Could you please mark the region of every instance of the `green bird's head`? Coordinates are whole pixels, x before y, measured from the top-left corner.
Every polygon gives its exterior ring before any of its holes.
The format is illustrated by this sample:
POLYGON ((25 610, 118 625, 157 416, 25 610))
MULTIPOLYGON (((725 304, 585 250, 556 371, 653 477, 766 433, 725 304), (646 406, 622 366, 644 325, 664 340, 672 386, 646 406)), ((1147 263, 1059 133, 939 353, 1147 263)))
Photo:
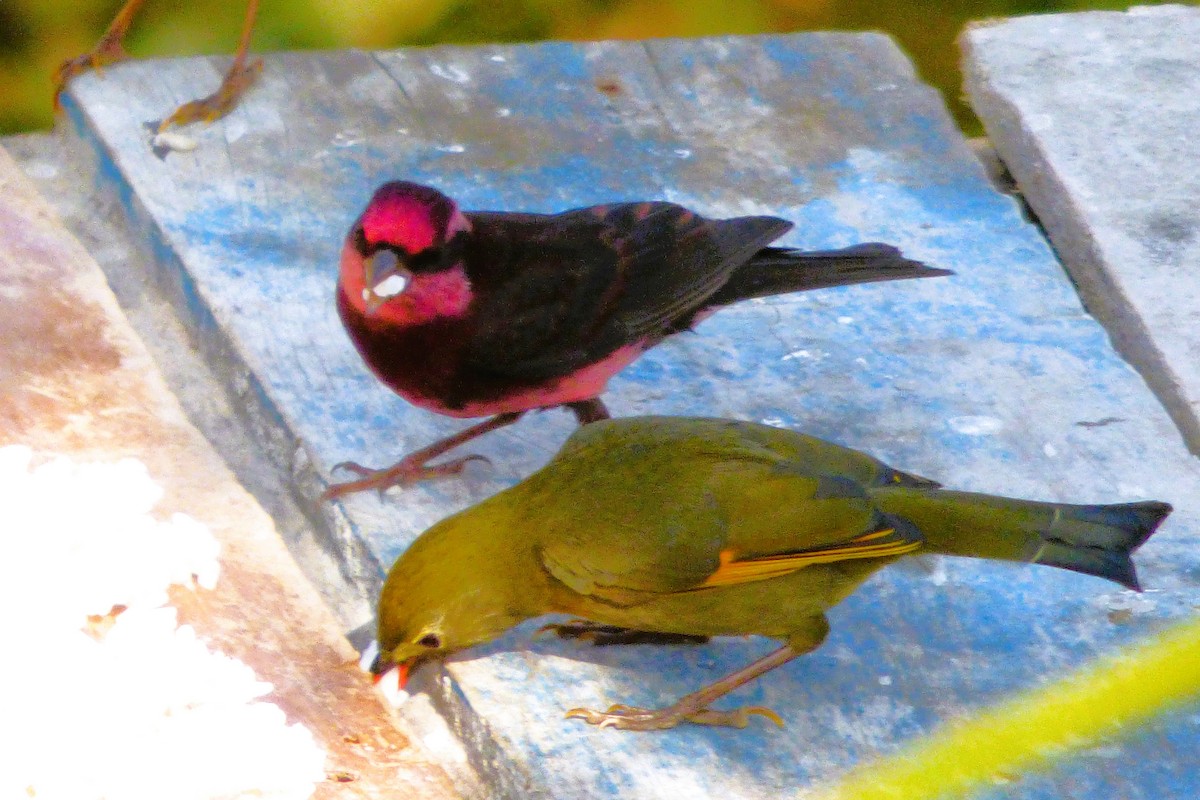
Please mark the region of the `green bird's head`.
POLYGON ((527 593, 522 591, 522 565, 515 559, 495 504, 488 502, 436 524, 416 540, 391 568, 380 596, 377 626, 377 642, 379 651, 370 668, 378 681, 396 669, 400 689, 404 688, 410 673, 420 664, 493 639, 538 612, 528 613, 527 593))

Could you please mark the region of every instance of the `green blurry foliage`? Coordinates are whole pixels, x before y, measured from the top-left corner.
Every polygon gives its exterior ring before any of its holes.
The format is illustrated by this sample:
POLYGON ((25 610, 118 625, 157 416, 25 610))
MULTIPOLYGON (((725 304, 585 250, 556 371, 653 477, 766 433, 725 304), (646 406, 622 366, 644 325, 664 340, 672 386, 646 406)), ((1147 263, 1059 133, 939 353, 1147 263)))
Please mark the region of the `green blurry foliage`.
MULTIPOLYGON (((895 37, 915 60, 923 78, 942 90, 954 115, 969 134, 979 133, 978 123, 961 99, 956 36, 969 20, 1020 14, 1127 7, 1130 3, 1107 0, 729 0, 357 0, 263 0, 253 46, 258 51, 344 47, 383 48, 420 44, 567 39, 639 38, 817 30, 881 30, 895 37)), ((50 75, 59 62, 89 49, 121 5, 121 0, 0 0, 0 134, 45 128, 52 124, 50 75)), ((125 44, 136 57, 165 57, 234 51, 245 7, 238 0, 147 0, 125 44)))

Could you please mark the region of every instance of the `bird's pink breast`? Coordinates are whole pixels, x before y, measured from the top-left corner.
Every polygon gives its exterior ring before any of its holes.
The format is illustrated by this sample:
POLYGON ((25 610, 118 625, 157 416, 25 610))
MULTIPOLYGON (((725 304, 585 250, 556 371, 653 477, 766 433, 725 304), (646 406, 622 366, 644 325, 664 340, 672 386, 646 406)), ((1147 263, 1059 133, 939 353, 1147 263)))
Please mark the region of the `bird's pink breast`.
POLYGON ((495 400, 469 402, 461 408, 446 408, 435 398, 421 397, 402 392, 409 401, 418 406, 444 415, 461 418, 478 417, 550 407, 595 398, 603 392, 609 379, 638 358, 649 345, 645 342, 638 342, 618 349, 608 356, 567 376, 539 386, 517 391, 495 400))

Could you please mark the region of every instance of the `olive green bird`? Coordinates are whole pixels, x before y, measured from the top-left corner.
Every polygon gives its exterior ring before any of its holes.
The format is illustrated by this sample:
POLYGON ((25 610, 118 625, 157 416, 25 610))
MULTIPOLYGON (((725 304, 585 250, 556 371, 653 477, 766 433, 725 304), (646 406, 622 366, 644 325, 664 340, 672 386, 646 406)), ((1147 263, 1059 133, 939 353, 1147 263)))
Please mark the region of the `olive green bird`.
POLYGON ((1131 589, 1140 589, 1130 556, 1173 509, 1164 502, 1143 502, 1113 505, 1066 505, 944 490, 935 481, 901 472, 863 453, 784 429, 730 420, 646 417, 605 420, 581 427, 548 465, 522 482, 424 532, 391 568, 379 602, 377 676, 396 670, 401 687, 416 664, 494 639, 516 624, 547 613, 564 613, 589 621, 551 627, 563 635, 610 641, 672 639, 754 634, 782 640, 779 650, 658 711, 616 705, 604 712, 579 708, 567 713, 593 724, 636 730, 667 729, 683 721, 744 727, 752 713, 783 722, 765 707, 712 710, 713 700, 821 644, 829 629, 825 614, 874 572, 908 554, 928 553, 1044 564, 1111 580, 1131 589))

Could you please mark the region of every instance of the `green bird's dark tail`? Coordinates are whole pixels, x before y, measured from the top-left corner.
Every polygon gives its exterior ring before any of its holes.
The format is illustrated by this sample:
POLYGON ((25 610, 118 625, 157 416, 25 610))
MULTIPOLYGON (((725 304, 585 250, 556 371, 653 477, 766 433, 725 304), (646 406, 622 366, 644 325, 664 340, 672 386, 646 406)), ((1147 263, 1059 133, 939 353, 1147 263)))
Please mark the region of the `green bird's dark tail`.
POLYGON ((762 249, 746 264, 735 271, 726 283, 710 300, 712 306, 724 305, 751 298, 860 283, 951 275, 952 271, 930 267, 920 262, 905 258, 898 248, 883 243, 865 243, 837 250, 809 251, 772 247, 762 249))
POLYGON ((1108 505, 1073 505, 1028 501, 962 492, 888 487, 871 491, 882 511, 911 520, 926 538, 923 551, 959 556, 1037 563, 1101 577, 1140 592, 1136 571, 1130 555, 1149 538, 1172 509, 1168 503, 1153 501, 1108 505))

